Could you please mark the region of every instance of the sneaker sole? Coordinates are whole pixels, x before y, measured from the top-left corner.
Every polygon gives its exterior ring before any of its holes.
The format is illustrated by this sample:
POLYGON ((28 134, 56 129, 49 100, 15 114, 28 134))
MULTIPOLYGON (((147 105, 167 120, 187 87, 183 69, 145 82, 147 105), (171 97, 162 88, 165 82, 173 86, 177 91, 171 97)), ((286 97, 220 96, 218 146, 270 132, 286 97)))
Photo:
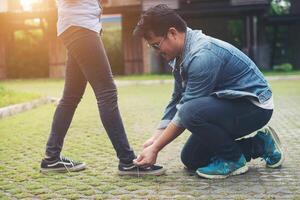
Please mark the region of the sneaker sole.
POLYGON ((152 171, 145 171, 147 172, 143 171, 118 171, 118 175, 121 176, 147 176, 147 175, 154 176, 159 176, 165 174, 166 170, 166 169, 163 168, 158 170, 152 171))
POLYGON ((281 159, 276 164, 272 165, 270 165, 266 164, 267 167, 272 168, 276 168, 281 167, 281 166, 285 159, 284 153, 282 147, 281 142, 279 138, 279 137, 276 132, 272 127, 268 126, 269 132, 274 139, 276 148, 280 151, 281 155, 281 159))
POLYGON ((82 170, 86 169, 86 164, 84 163, 81 164, 71 168, 68 168, 68 169, 64 167, 62 168, 41 168, 40 171, 42 173, 57 172, 61 173, 72 172, 82 171, 82 170))
POLYGON ((197 171, 195 172, 199 175, 198 176, 209 179, 224 179, 230 176, 238 175, 246 173, 249 169, 247 165, 244 166, 240 168, 239 168, 231 173, 227 175, 210 175, 201 173, 197 171))

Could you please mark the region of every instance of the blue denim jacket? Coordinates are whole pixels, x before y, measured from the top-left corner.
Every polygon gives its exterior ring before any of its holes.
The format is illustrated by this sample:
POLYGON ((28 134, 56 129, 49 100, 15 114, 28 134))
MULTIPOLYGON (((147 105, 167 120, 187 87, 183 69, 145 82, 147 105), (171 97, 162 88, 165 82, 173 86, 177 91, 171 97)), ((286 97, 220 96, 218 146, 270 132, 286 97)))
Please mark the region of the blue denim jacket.
POLYGON ((199 30, 193 30, 188 27, 186 34, 184 48, 180 61, 175 59, 169 63, 173 70, 173 75, 175 79, 174 84, 174 89, 171 100, 167 106, 158 128, 164 128, 172 121, 177 125, 182 127, 178 113, 182 105, 190 100, 206 96, 213 95, 219 98, 224 98, 231 99, 244 97, 254 99, 261 103, 263 103, 271 98, 272 94, 271 90, 263 75, 253 61, 241 51, 229 43, 210 37, 204 34, 199 30))

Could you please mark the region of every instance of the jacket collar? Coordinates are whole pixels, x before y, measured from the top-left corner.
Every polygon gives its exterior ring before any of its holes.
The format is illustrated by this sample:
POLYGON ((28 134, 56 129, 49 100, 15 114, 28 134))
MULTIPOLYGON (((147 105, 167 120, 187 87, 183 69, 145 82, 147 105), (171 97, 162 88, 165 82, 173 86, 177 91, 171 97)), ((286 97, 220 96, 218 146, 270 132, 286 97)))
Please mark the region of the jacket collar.
POLYGON ((178 60, 180 63, 179 65, 181 66, 188 56, 188 55, 190 51, 191 46, 191 42, 193 30, 191 28, 187 27, 187 30, 185 36, 184 47, 182 52, 180 56, 181 57, 177 57, 170 61, 169 64, 173 69, 174 71, 176 63, 178 60))

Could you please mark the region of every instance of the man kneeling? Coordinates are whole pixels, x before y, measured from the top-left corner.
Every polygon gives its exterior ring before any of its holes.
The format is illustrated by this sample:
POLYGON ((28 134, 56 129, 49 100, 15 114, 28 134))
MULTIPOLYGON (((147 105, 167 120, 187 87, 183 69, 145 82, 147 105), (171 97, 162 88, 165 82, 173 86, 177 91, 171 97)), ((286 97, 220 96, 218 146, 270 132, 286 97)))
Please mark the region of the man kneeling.
POLYGON ((253 61, 232 45, 204 34, 199 30, 193 30, 187 27, 186 22, 173 10, 164 5, 158 5, 146 11, 142 16, 135 29, 134 34, 143 37, 153 49, 169 62, 172 68, 175 81, 174 91, 171 100, 167 106, 161 121, 153 136, 144 144, 144 150, 136 160, 135 164, 143 166, 152 165, 156 162, 157 155, 160 150, 179 135, 186 129, 192 133, 182 151, 181 158, 186 167, 196 171, 199 176, 207 178, 222 178, 247 172, 248 168, 246 162, 259 157, 265 160, 268 167, 275 168, 281 166, 284 158, 279 139, 274 130, 269 127, 262 129, 269 121, 272 115, 274 106, 271 90, 266 80, 253 61), (258 130, 255 136, 250 138, 237 140, 258 130))

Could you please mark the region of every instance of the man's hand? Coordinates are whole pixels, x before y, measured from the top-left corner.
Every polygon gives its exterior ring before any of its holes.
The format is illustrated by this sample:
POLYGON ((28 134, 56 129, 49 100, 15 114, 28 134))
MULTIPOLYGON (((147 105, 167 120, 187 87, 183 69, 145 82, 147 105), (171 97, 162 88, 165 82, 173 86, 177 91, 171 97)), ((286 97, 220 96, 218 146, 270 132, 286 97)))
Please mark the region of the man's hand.
POLYGON ((177 137, 179 135, 184 131, 184 128, 176 126, 176 125, 171 122, 166 129, 161 131, 158 135, 154 142, 149 146, 145 148, 144 149, 137 159, 134 160, 134 164, 139 165, 137 166, 142 166, 146 167, 155 164, 157 157, 158 152, 177 137))
POLYGON ((146 141, 145 143, 144 141, 143 147, 144 149, 150 146, 154 143, 155 139, 153 139, 152 137, 147 140, 146 141))
POLYGON ((156 162, 157 157, 158 153, 158 149, 157 151, 155 147, 153 144, 144 149, 140 155, 133 161, 135 165, 146 167, 148 167, 154 165, 156 162))
POLYGON ((144 149, 153 144, 162 133, 164 130, 165 129, 157 129, 152 136, 152 137, 147 140, 146 141, 143 145, 143 147, 144 149))

